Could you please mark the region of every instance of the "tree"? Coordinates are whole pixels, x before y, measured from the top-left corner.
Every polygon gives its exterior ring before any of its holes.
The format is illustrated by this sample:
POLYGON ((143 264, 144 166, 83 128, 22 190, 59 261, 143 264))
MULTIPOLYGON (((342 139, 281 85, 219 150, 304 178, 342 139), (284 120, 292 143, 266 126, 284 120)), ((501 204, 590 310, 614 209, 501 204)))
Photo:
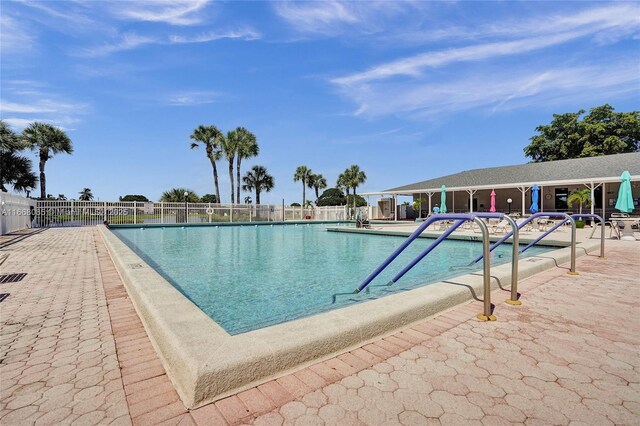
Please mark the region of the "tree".
POLYGON ((344 172, 347 176, 348 181, 348 185, 353 189, 353 194, 356 195, 356 190, 359 185, 364 183, 367 178, 365 172, 361 171, 358 165, 352 165, 344 172))
MULTIPOLYGON (((349 198, 349 189, 353 189, 353 194, 355 197, 357 187, 362 183, 366 182, 366 174, 362 171, 360 169, 358 165, 352 165, 344 171, 338 178, 338 185, 346 188, 347 198, 349 198)), ((354 208, 356 207, 355 202, 356 198, 354 197, 350 199, 354 202, 354 208)))
POLYGON ((243 159, 245 159, 257 156, 259 152, 259 148, 256 137, 253 133, 242 127, 238 127, 236 131, 238 135, 238 142, 236 158, 236 176, 237 180, 236 197, 236 202, 240 204, 241 176, 241 163, 243 159))
POLYGON ((185 197, 184 193, 187 192, 187 201, 191 203, 196 203, 200 202, 200 198, 194 191, 184 188, 173 188, 169 190, 164 192, 163 192, 160 198, 161 202, 185 202, 185 197))
POLYGON ((213 194, 206 194, 201 197, 201 202, 206 203, 211 203, 213 204, 218 203, 218 198, 213 194))
POLYGON ((591 191, 588 187, 584 189, 576 189, 570 193, 567 199, 567 205, 572 208, 573 203, 577 202, 579 206, 579 214, 582 214, 582 210, 583 204, 586 208, 591 206, 591 191))
POLYGON ((633 152, 640 150, 640 111, 615 113, 612 106, 606 104, 592 109, 581 119, 586 110, 580 110, 576 113, 554 114, 552 122, 548 125, 542 125, 535 128, 538 133, 530 139, 531 143, 524 148, 525 156, 532 158, 533 162, 549 161, 633 152))
POLYGON ((145 196, 143 195, 139 195, 127 194, 129 195, 121 196, 119 197, 119 201, 126 202, 134 202, 132 201, 139 202, 147 202, 151 201, 145 196))
POLYGON ((40 187, 42 200, 46 198, 46 183, 45 168, 46 162, 56 154, 63 153, 71 154, 73 151, 72 143, 66 133, 60 129, 51 125, 39 122, 34 122, 23 131, 23 137, 29 147, 33 150, 39 152, 40 187))
POLYGON ((247 204, 252 204, 252 200, 251 196, 245 196, 244 199, 244 203, 247 204))
POLYGON ((291 202, 290 207, 301 207, 301 204, 296 202, 292 203, 291 202))
POLYGON ((337 188, 329 188, 322 193, 318 198, 316 202, 316 206, 331 206, 346 205, 346 198, 344 194, 341 189, 337 188))
POLYGON ((325 189, 327 186, 327 182, 325 178, 324 178, 322 174, 313 174, 310 178, 309 183, 309 187, 314 189, 316 197, 316 204, 319 197, 319 190, 325 189))
POLYGON ((250 191, 254 190, 256 195, 255 199, 258 206, 260 203, 260 195, 262 191, 269 192, 274 188, 274 178, 270 175, 265 167, 257 165, 249 170, 242 179, 244 183, 242 187, 243 191, 250 191))
POLYGON ((0 120, 0 191, 7 192, 6 185, 12 185, 14 190, 19 192, 26 191, 35 188, 37 181, 37 177, 32 171, 32 164, 31 160, 17 153, 26 147, 17 134, 13 132, 7 124, 2 120, 0 120))
POLYGON ((37 177, 32 171, 32 164, 31 160, 14 152, 0 152, 0 191, 7 192, 6 185, 11 185, 15 191, 21 192, 30 190, 36 187, 37 177))
POLYGON ((342 173, 341 173, 338 178, 335 186, 341 190, 344 189, 345 191, 346 196, 348 196, 350 191, 349 177, 346 171, 342 173))
POLYGON ((80 195, 79 200, 82 201, 90 201, 94 199, 94 197, 90 188, 84 188, 83 190, 79 192, 80 195))
POLYGON ((304 204, 306 200, 306 187, 308 186, 309 178, 313 175, 312 170, 302 164, 301 166, 298 166, 294 174, 293 180, 296 182, 302 180, 303 192, 302 204, 304 204))
POLYGON ((233 171, 234 161, 239 148, 240 140, 240 135, 234 130, 232 131, 228 131, 226 137, 221 138, 221 144, 223 151, 224 155, 228 162, 228 170, 230 182, 231 191, 230 196, 230 201, 233 205, 235 199, 234 180, 233 171))
POLYGON ((68 200, 67 199, 67 197, 63 194, 58 194, 57 200, 64 201, 68 200))
POLYGON ((367 201, 361 196, 356 194, 352 194, 347 197, 347 201, 346 203, 347 205, 351 204, 354 208, 357 207, 362 207, 367 205, 367 201))
POLYGON ((210 162, 213 170, 213 177, 216 196, 216 200, 220 200, 220 193, 218 180, 217 163, 222 157, 223 153, 221 145, 221 141, 223 136, 222 132, 215 125, 207 126, 199 125, 189 137, 196 142, 191 143, 191 149, 196 149, 202 143, 205 147, 206 155, 210 162))

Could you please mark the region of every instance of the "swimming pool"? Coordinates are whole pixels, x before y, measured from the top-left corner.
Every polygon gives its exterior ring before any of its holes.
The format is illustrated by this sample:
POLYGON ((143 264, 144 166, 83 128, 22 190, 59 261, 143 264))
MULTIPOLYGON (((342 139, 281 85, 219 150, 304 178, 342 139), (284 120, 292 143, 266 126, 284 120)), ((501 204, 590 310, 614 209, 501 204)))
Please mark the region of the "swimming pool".
MULTIPOLYGON (((481 243, 462 241, 446 241, 392 287, 376 286, 384 284, 433 240, 419 238, 373 282, 369 293, 341 296, 333 303, 333 294, 350 292, 403 241, 403 237, 326 232, 327 224, 301 224, 297 225, 226 226, 123 228, 112 229, 113 233, 176 288, 231 335, 242 333, 362 302, 480 270, 481 264, 470 267, 467 263, 482 252, 481 243)), ((510 262, 511 246, 503 245, 492 253, 492 265, 510 262)), ((526 252, 526 256, 534 256, 552 249, 547 247, 534 247, 526 252)))

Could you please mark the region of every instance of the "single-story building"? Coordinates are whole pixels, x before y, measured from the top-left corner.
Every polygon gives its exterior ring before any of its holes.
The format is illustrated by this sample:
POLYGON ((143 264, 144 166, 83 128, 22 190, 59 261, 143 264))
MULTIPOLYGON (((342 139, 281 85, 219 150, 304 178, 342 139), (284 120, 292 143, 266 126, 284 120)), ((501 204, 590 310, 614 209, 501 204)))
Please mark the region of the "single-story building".
POLYGON ((421 200, 420 216, 425 217, 435 206, 440 204, 441 188, 445 184, 447 195, 446 203, 448 212, 489 212, 492 190, 496 195, 496 211, 501 212, 519 212, 524 215, 528 213, 531 205, 531 189, 536 184, 539 188, 539 209, 543 212, 578 212, 579 208, 578 204, 568 205, 567 199, 572 190, 588 188, 591 192, 591 207, 582 209, 584 213, 594 213, 607 217, 616 212, 615 205, 621 180, 620 176, 625 170, 631 174, 632 192, 636 209, 633 213, 640 213, 640 152, 516 165, 469 170, 454 174, 435 178, 378 192, 363 193, 364 196, 381 196, 376 205, 372 206, 370 215, 372 219, 396 219, 410 218, 406 208, 399 206, 398 197, 407 196, 414 200, 421 200))

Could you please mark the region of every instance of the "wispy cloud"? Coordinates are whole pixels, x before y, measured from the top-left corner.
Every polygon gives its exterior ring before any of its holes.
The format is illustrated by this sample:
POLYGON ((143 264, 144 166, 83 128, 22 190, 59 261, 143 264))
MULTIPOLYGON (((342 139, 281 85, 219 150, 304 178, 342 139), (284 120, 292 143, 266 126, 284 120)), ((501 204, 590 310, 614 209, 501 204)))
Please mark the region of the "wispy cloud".
POLYGON ((239 39, 248 41, 260 39, 261 38, 261 34, 251 29, 243 29, 241 30, 236 30, 225 32, 207 32, 192 36, 173 35, 169 37, 169 43, 175 44, 194 43, 201 43, 214 41, 224 39, 239 39))
POLYGON ((444 114, 474 109, 480 109, 487 113, 542 104, 546 106, 552 103, 569 99, 573 102, 581 100, 607 100, 613 93, 624 96, 636 92, 640 81, 640 71, 637 64, 627 59, 616 63, 578 67, 570 66, 536 69, 511 69, 498 72, 463 75, 441 82, 414 82, 410 85, 399 82, 389 82, 372 85, 366 85, 350 89, 349 95, 358 105, 357 115, 368 117, 376 117, 390 115, 418 118, 438 117, 444 114))
POLYGON ((35 36, 29 32, 25 24, 16 20, 6 13, 3 13, 0 17, 0 50, 3 55, 8 54, 23 53, 33 48, 35 44, 35 36))
POLYGON ((598 42, 608 39, 614 34, 618 37, 635 33, 640 30, 640 4, 624 4, 590 9, 567 15, 557 15, 543 21, 505 22, 498 27, 494 26, 475 29, 451 31, 453 35, 464 40, 500 36, 508 39, 503 41, 481 43, 468 46, 438 51, 431 51, 378 65, 366 71, 334 79, 334 83, 342 85, 360 83, 397 76, 417 76, 426 68, 441 67, 452 63, 481 60, 497 57, 522 54, 566 43, 587 36, 594 36, 598 42), (508 40, 514 36, 516 40, 508 40))
POLYGON ((492 112, 524 105, 530 100, 559 99, 570 94, 605 98, 607 90, 622 94, 637 89, 639 80, 638 64, 628 59, 606 58, 606 54, 582 63, 577 55, 570 59, 560 55, 559 50, 550 50, 578 40, 598 46, 606 37, 610 43, 617 38, 634 37, 640 30, 640 4, 614 4, 561 15, 554 15, 536 25, 531 21, 503 21, 499 28, 456 29, 454 33, 465 46, 427 51, 373 66, 366 70, 330 79, 342 94, 357 105, 355 115, 374 116, 401 114, 420 116, 446 111, 456 111, 474 108, 485 108, 492 112), (499 39, 469 45, 468 33, 499 39), (549 55, 532 59, 533 52, 554 52, 557 57, 553 66, 549 55), (523 58, 528 64, 514 62, 511 57, 523 58))
POLYGON ((161 40, 155 37, 141 35, 134 33, 125 33, 119 37, 116 41, 109 43, 104 43, 97 46, 84 48, 79 52, 80 56, 96 57, 101 56, 106 56, 113 53, 130 50, 146 45, 161 43, 161 40))
POLYGON ((202 23, 204 18, 201 12, 210 2, 209 0, 155 0, 151 1, 143 0, 139 0, 134 2, 114 2, 113 13, 120 18, 142 21, 167 23, 167 24, 183 26, 194 25, 202 23))
POLYGON ((413 11, 430 6, 423 2, 399 2, 387 1, 365 2, 332 0, 330 1, 307 1, 297 2, 289 1, 273 3, 274 10, 279 17, 300 33, 327 36, 337 36, 345 33, 370 34, 382 32, 389 28, 388 24, 390 17, 396 17, 400 15, 409 16, 413 11))
POLYGON ((80 56, 94 57, 107 56, 114 53, 130 50, 149 45, 167 45, 178 44, 201 43, 211 42, 224 39, 231 39, 249 41, 260 39, 260 33, 251 29, 242 29, 240 30, 232 30, 224 32, 207 32, 196 35, 171 35, 166 37, 142 35, 135 33, 125 33, 112 42, 82 49, 79 53, 80 56))
POLYGON ((588 30, 583 30, 555 35, 519 40, 481 44, 465 47, 425 53, 375 66, 367 71, 355 73, 351 75, 333 79, 332 82, 339 85, 351 85, 400 76, 419 76, 425 68, 433 68, 440 67, 454 63, 474 61, 510 55, 522 54, 567 42, 590 33, 588 30))
POLYGON ((193 106, 212 103, 220 98, 220 94, 213 91, 182 91, 170 94, 163 99, 166 104, 172 106, 193 106))
POLYGON ((3 119, 9 126, 13 127, 16 131, 20 131, 27 127, 31 124, 35 122, 39 122, 51 124, 63 130, 68 131, 72 131, 76 129, 70 127, 79 122, 80 120, 76 118, 66 117, 61 117, 56 119, 52 119, 41 117, 17 118, 19 117, 9 117, 3 119))
POLYGON ((25 127, 32 122, 39 121, 53 124, 68 130, 70 126, 80 122, 80 117, 92 110, 88 103, 69 101, 69 97, 59 95, 48 90, 46 85, 37 81, 21 80, 8 80, 3 82, 2 93, 3 97, 0 101, 0 110, 3 120, 19 130, 25 127))
POLYGON ((598 32, 598 40, 605 42, 611 42, 632 33, 637 32, 640 21, 640 6, 636 3, 629 2, 612 4, 582 10, 567 14, 545 12, 544 16, 539 16, 516 19, 512 18, 507 21, 484 23, 480 20, 474 25, 451 25, 451 21, 446 21, 447 27, 442 27, 432 23, 426 28, 400 27, 395 31, 385 32, 385 38, 394 44, 400 41, 412 44, 419 44, 444 40, 461 41, 530 37, 558 33, 564 33, 588 28, 592 32, 598 32))
POLYGON ((350 10, 347 4, 339 1, 325 1, 323 2, 278 2, 274 4, 275 9, 278 15, 300 31, 309 32, 324 33, 335 30, 336 25, 347 24, 353 24, 359 21, 358 17, 350 10))

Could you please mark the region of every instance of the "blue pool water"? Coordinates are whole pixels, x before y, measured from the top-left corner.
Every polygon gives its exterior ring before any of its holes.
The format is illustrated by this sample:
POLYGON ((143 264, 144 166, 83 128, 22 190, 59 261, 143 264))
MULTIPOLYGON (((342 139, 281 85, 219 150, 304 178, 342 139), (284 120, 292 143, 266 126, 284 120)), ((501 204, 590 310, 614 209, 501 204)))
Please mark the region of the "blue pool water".
MULTIPOLYGON (((371 292, 338 297, 336 304, 332 303, 332 294, 350 292, 380 264, 405 238, 399 237, 329 232, 325 229, 335 224, 306 224, 300 225, 141 228, 126 228, 112 229, 115 234, 166 279, 229 333, 236 334, 291 320, 440 281, 481 269, 481 261, 473 267, 464 266, 483 251, 480 243, 461 241, 445 241, 392 287, 371 287, 371 292)), ((434 240, 418 239, 383 272, 372 284, 384 284, 434 240)), ((511 258, 511 245, 502 245, 492 253, 492 265, 509 262, 511 258)), ((547 251, 549 247, 534 247, 525 253, 529 257, 547 251)))

